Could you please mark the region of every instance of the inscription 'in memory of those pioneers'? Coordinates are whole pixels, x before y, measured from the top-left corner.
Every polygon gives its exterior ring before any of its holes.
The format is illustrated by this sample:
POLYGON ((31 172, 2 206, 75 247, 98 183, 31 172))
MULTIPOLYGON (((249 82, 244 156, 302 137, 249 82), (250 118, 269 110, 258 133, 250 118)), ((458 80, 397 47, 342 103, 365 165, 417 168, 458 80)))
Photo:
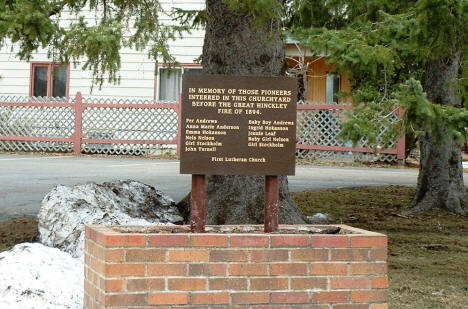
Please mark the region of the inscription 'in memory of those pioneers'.
POLYGON ((182 126, 181 147, 181 173, 221 175, 237 174, 246 175, 293 175, 295 164, 296 102, 296 79, 283 77, 252 77, 213 75, 186 75, 183 80, 182 110, 181 117, 182 126))

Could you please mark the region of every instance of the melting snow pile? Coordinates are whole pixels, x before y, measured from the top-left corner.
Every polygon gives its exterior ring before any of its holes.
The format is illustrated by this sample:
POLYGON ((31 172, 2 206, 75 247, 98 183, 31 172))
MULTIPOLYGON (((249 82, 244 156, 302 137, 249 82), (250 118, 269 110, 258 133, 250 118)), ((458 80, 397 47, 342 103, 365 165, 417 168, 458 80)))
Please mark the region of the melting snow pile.
POLYGON ((15 246, 12 250, 0 253, 0 309, 83 309, 83 288, 84 280, 83 276, 84 226, 88 224, 127 225, 141 225, 181 223, 183 219, 175 206, 175 202, 171 198, 152 187, 135 181, 116 181, 102 184, 89 183, 72 187, 57 186, 45 196, 38 216, 40 239, 43 244, 35 243, 25 243, 15 246))
POLYGON ((76 257, 83 257, 84 245, 84 225, 98 224, 111 225, 145 225, 181 223, 183 219, 175 206, 175 202, 168 196, 152 187, 136 181, 116 181, 101 184, 91 183, 69 187, 60 185, 55 187, 44 197, 38 217, 39 224, 40 241, 45 245, 58 248, 76 257))
POLYGON ((68 254, 54 248, 47 247, 38 243, 24 243, 15 246, 12 250, 0 253, 0 308, 11 309, 81 309, 83 305, 83 263, 78 259, 73 258, 68 254))

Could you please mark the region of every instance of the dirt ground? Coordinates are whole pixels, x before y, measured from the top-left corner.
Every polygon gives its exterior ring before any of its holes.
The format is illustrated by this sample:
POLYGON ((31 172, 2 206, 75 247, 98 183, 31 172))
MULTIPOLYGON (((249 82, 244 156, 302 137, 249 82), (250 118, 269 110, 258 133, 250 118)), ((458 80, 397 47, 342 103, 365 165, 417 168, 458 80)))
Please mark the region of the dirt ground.
POLYGON ((20 218, 7 221, 0 221, 0 252, 8 249, 16 244, 24 242, 33 242, 37 240, 38 231, 37 222, 36 218, 20 218))
MULTIPOLYGON (((344 223, 357 227, 386 233, 389 237, 390 308, 403 309, 457 309, 468 308, 468 218, 452 215, 443 211, 427 211, 411 217, 399 216, 401 209, 409 204, 414 194, 414 188, 398 186, 388 186, 384 187, 372 187, 331 189, 294 193, 293 198, 306 215, 311 215, 318 212, 331 214, 332 219, 330 223, 344 223)), ((25 218, 0 222, 0 251, 5 250, 17 243, 36 240, 37 234, 37 221, 25 218)))

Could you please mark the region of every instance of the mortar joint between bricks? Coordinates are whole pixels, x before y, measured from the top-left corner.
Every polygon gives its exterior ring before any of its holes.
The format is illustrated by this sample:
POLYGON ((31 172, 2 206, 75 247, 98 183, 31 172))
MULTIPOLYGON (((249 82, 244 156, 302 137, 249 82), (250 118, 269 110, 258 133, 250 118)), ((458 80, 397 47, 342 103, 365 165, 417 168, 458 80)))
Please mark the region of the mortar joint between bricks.
POLYGON ((106 280, 104 276, 101 275, 103 274, 97 273, 96 273, 100 280, 106 281, 104 280, 106 280))
POLYGON ((166 262, 166 264, 169 260, 169 250, 166 249, 164 255, 164 262, 166 262))
POLYGON ((128 280, 125 280, 124 278, 123 283, 123 290, 126 294, 128 291, 128 280))
POLYGON ((88 239, 86 240, 91 242, 96 246, 104 250, 108 249, 107 248, 101 244, 91 239, 88 239))
POLYGON ((120 295, 123 293, 121 292, 125 292, 126 296, 128 293, 128 295, 133 294, 131 295, 143 294, 147 292, 136 291, 110 291, 106 292, 102 291, 107 295, 120 295))

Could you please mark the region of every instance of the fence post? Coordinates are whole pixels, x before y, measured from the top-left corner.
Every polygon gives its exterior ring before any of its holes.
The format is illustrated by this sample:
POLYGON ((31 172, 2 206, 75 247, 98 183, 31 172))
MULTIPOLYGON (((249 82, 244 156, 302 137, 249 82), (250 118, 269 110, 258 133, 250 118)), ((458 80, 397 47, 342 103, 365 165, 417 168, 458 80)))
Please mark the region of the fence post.
POLYGON ((205 233, 206 217, 206 176, 193 174, 192 177, 192 186, 190 204, 190 221, 191 231, 195 233, 205 233))
POLYGON ((265 208, 264 231, 266 233, 278 232, 279 214, 279 176, 266 175, 265 178, 265 208))
MULTIPOLYGON (((406 159, 406 142, 405 131, 406 130, 402 129, 401 136, 398 138, 397 143, 397 160, 403 164, 404 164, 404 160, 406 159)), ((404 115, 404 111, 401 107, 398 111, 398 117, 401 119, 404 115)))
POLYGON ((75 122, 74 143, 74 154, 79 155, 81 152, 82 129, 82 115, 83 109, 82 96, 81 92, 78 92, 76 96, 75 105, 75 122))

